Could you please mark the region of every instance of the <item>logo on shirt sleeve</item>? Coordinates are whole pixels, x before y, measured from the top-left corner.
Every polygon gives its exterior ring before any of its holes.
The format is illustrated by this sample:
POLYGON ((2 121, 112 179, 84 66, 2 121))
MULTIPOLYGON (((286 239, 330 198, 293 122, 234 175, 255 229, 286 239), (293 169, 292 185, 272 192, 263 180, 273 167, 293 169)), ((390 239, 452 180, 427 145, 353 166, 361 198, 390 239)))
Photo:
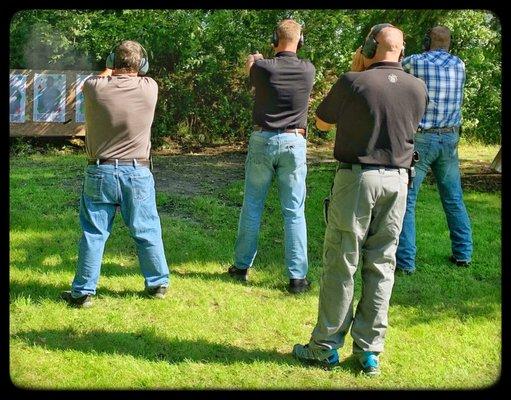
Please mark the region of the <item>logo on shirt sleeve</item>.
POLYGON ((393 74, 389 74, 388 76, 388 80, 392 83, 396 83, 398 79, 397 75, 393 74))

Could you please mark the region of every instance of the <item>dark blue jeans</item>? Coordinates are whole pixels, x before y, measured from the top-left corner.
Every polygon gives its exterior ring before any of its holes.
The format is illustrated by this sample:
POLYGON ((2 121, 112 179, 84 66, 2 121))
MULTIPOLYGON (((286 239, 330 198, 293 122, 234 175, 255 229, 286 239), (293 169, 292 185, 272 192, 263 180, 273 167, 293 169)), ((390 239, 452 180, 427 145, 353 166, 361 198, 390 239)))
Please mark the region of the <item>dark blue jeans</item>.
POLYGON ((74 298, 88 294, 95 295, 105 244, 110 234, 116 211, 116 205, 119 204, 122 217, 129 230, 136 244, 141 271, 145 279, 145 287, 169 286, 169 272, 164 252, 160 222, 156 207, 154 181, 151 171, 147 167, 139 166, 102 165, 89 165, 86 169, 80 207, 80 222, 83 232, 79 243, 78 264, 76 273, 72 285, 72 294, 74 298))
POLYGON ((458 149, 459 135, 457 131, 450 133, 418 133, 415 137, 415 149, 420 153, 420 161, 415 165, 416 175, 413 181, 413 187, 408 189, 407 208, 405 215, 396 256, 397 260, 397 267, 407 271, 415 271, 416 243, 415 218, 415 207, 420 187, 430 167, 434 174, 450 233, 452 255, 459 261, 471 261, 473 248, 471 226, 468 214, 464 205, 459 166, 458 149))

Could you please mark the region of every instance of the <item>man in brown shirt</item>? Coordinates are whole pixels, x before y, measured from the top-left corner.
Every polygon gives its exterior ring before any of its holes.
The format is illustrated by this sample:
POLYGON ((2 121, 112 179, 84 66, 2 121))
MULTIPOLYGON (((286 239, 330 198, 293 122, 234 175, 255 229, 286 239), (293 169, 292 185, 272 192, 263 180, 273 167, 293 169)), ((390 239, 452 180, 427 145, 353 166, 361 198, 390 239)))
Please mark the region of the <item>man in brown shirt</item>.
POLYGON ((157 99, 158 87, 152 78, 141 76, 147 71, 148 63, 141 45, 132 41, 123 41, 107 59, 107 69, 98 76, 91 77, 82 85, 85 102, 86 142, 88 159, 80 205, 80 221, 83 232, 79 245, 78 266, 70 291, 63 292, 61 296, 71 305, 85 307, 92 305, 91 296, 95 294, 105 245, 111 231, 117 205, 136 245, 138 257, 147 293, 153 297, 164 298, 169 282, 169 272, 164 252, 160 222, 156 207, 154 181, 149 165, 151 127, 157 99))

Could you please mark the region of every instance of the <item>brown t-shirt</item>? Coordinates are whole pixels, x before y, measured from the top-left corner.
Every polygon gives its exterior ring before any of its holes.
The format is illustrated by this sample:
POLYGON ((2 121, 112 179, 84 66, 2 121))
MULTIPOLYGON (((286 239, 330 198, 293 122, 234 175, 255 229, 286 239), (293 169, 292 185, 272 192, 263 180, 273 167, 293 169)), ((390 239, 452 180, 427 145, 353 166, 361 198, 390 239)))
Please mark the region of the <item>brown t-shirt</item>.
POLYGON ((108 77, 96 76, 88 78, 83 85, 83 91, 85 103, 86 137, 87 156, 92 159, 149 159, 151 144, 151 126, 153 121, 158 91, 158 85, 152 78, 122 75, 108 77))

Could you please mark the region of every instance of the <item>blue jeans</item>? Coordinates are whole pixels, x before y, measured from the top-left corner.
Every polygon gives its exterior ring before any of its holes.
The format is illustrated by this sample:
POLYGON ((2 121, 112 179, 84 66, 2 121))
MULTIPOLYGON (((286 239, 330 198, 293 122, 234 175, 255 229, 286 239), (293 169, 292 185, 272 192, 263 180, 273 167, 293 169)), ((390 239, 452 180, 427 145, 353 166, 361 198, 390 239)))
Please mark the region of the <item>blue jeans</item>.
POLYGON ((419 133, 415 135, 415 148, 419 153, 420 159, 415 166, 416 175, 413 181, 413 187, 409 188, 407 199, 407 208, 404 219, 403 226, 396 255, 397 259, 397 267, 407 271, 415 271, 416 242, 415 221, 415 207, 420 187, 430 167, 434 175, 449 228, 453 256, 460 261, 471 261, 473 248, 471 226, 468 214, 463 201, 463 194, 461 183, 458 154, 459 135, 457 131, 450 133, 419 133))
POLYGON ((86 167, 80 206, 80 222, 83 232, 79 243, 78 264, 76 273, 72 285, 72 297, 78 297, 87 294, 95 295, 105 244, 111 232, 113 222, 116 212, 116 205, 120 206, 121 215, 130 232, 136 244, 138 257, 142 273, 145 279, 145 287, 150 288, 160 286, 169 286, 169 272, 164 252, 160 222, 156 207, 154 181, 151 171, 147 167, 139 166, 119 166, 102 164, 104 165, 90 165, 86 167))
POLYGON ((307 173, 306 156, 306 140, 301 134, 260 131, 253 133, 250 139, 245 167, 244 201, 240 215, 235 249, 234 264, 237 268, 244 269, 251 267, 257 252, 257 244, 261 218, 267 194, 274 176, 276 176, 282 212, 284 220, 285 246, 285 262, 289 278, 296 279, 301 279, 305 277, 308 270, 307 247, 307 235, 304 211, 306 192, 305 178, 307 173))

